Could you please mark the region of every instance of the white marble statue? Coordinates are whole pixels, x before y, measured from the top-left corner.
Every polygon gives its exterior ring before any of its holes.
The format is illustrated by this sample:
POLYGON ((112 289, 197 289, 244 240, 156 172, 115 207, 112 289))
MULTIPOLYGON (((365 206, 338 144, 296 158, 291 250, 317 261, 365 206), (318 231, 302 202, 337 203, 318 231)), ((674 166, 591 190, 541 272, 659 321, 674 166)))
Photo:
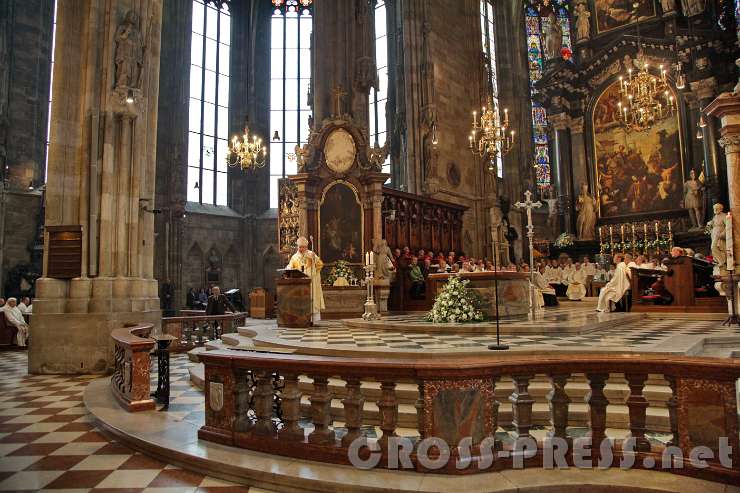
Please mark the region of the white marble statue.
POLYGON ((688 209, 693 228, 691 229, 698 229, 700 228, 704 218, 703 195, 704 185, 696 177, 696 172, 692 169, 690 172, 690 179, 684 183, 684 207, 688 209))
POLYGON ((707 223, 711 228, 711 251, 715 266, 715 274, 719 274, 721 270, 725 269, 726 259, 726 227, 725 223, 727 214, 723 212, 724 208, 722 204, 716 203, 713 207, 714 217, 707 223))
POLYGON ((576 27, 577 41, 585 40, 589 38, 590 34, 590 18, 591 14, 586 3, 584 2, 577 5, 575 14, 577 18, 576 27))
POLYGON ((312 321, 315 323, 320 321, 320 311, 325 308, 323 293, 321 285, 321 270, 323 266, 322 260, 312 251, 308 249, 308 240, 301 236, 296 242, 298 250, 291 258, 287 267, 289 269, 299 270, 312 279, 311 280, 312 308, 312 321))
POLYGON ((596 200, 588 193, 588 184, 581 184, 581 191, 576 204, 576 210, 578 211, 577 222, 577 228, 578 238, 582 240, 593 240, 596 221, 596 200))

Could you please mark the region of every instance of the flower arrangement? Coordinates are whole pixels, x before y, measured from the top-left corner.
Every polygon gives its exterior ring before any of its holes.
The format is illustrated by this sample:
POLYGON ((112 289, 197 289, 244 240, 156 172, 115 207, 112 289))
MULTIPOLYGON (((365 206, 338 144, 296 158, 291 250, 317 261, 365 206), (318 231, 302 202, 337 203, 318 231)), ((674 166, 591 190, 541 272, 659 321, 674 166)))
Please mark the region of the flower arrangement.
POLYGON ((343 260, 338 260, 334 265, 326 279, 326 284, 330 285, 334 285, 339 278, 344 278, 348 283, 344 285, 350 285, 355 284, 357 280, 351 267, 347 261, 343 260))
POLYGON ((468 280, 463 280, 456 276, 452 276, 436 299, 431 311, 426 315, 426 320, 435 323, 455 323, 478 322, 484 320, 484 314, 480 308, 481 304, 481 300, 477 293, 471 289, 467 288, 468 280))
POLYGON ((555 241, 554 246, 558 248, 565 248, 573 245, 573 236, 566 232, 559 235, 555 241))

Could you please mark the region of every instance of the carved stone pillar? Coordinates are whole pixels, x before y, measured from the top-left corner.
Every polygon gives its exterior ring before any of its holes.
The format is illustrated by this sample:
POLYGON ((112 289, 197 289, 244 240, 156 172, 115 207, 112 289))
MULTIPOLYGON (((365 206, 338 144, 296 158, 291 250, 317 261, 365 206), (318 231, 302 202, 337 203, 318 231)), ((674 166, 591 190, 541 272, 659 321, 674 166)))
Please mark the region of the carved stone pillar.
POLYGON ((65 62, 54 65, 54 83, 58 94, 65 94, 53 101, 48 167, 46 225, 80 225, 83 231, 81 277, 73 279, 45 278, 48 265, 48 241, 45 242, 44 276, 36 284, 37 298, 33 323, 34 343, 29 352, 29 367, 32 372, 67 373, 105 373, 113 362, 108 342, 110 330, 127 322, 152 322, 158 332, 161 319, 156 281, 153 276, 154 219, 150 211, 154 204, 154 195, 162 7, 162 0, 103 2, 88 0, 59 0, 57 10, 57 36, 56 57, 65 62), (85 19, 85 29, 80 28, 80 19, 85 19), (65 335, 62 341, 58 336, 61 330, 65 335), (71 318, 70 313, 85 314, 71 318))
POLYGON ((560 211, 563 216, 564 222, 562 226, 564 232, 573 232, 573 223, 571 216, 573 195, 573 191, 571 172, 572 167, 571 158, 571 150, 570 133, 569 129, 570 119, 566 113, 560 113, 558 114, 550 115, 548 119, 554 132, 554 147, 553 152, 554 162, 553 177, 555 177, 556 191, 561 204, 560 211))
POLYGON ((721 126, 719 144, 724 149, 727 168, 727 183, 729 202, 729 210, 732 214, 733 224, 733 251, 737 270, 740 259, 740 94, 723 93, 708 105, 705 111, 709 116, 719 118, 721 126))
MULTIPOLYGON (((720 157, 717 142, 717 123, 714 117, 706 117, 707 126, 700 130, 703 136, 701 144, 703 149, 704 173, 707 179, 708 187, 708 197, 706 210, 710 211, 713 203, 723 201, 726 197, 724 193, 725 186, 722 182, 723 172, 720 162, 720 157)), ((715 98, 718 84, 713 76, 699 81, 691 82, 690 86, 698 105, 697 109, 700 114, 715 98)), ((689 138, 694 138, 695 129, 693 127, 689 133, 689 138)), ((698 168, 698 162, 694 167, 698 168)))

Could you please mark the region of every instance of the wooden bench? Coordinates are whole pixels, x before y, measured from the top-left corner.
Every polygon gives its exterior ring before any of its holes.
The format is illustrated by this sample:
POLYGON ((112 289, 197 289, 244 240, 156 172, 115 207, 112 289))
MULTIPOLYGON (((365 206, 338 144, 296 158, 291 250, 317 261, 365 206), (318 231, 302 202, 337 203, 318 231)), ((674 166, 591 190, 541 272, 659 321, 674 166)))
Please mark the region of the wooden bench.
POLYGON ((7 322, 4 312, 0 311, 0 346, 11 346, 16 345, 16 340, 17 328, 13 325, 7 322))

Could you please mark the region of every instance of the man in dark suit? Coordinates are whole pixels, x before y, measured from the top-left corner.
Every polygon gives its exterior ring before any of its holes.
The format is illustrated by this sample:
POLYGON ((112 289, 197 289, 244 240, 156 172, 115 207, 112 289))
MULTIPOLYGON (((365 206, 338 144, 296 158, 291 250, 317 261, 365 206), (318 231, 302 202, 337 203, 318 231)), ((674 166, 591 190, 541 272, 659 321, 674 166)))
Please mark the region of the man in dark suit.
MULTIPOLYGON (((212 288, 212 294, 209 296, 206 309, 206 315, 224 315, 227 311, 236 312, 235 308, 224 294, 221 294, 220 289, 217 285, 212 288)), ((220 334, 219 327, 221 325, 218 321, 214 321, 215 334, 220 334)))

